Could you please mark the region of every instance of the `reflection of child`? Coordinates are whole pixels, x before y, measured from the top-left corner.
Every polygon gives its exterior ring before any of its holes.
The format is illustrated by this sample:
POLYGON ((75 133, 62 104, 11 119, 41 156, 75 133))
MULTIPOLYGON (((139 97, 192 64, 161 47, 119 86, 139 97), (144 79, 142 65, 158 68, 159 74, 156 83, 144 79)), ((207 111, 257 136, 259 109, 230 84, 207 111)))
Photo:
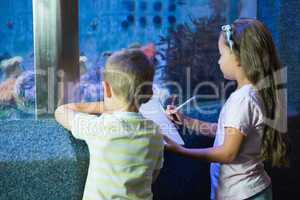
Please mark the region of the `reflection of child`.
POLYGON ((85 140, 88 145, 90 154, 90 164, 83 199, 152 199, 151 184, 157 177, 163 162, 163 140, 161 135, 158 131, 158 126, 151 121, 145 119, 138 111, 141 104, 147 102, 152 95, 152 84, 154 73, 154 66, 140 50, 131 49, 118 52, 109 57, 105 68, 103 85, 104 91, 104 102, 71 104, 63 105, 57 108, 55 112, 56 120, 66 128, 72 131, 72 133, 76 138, 85 140), (103 113, 100 117, 78 112, 97 113, 103 113))
POLYGON ((188 149, 178 145, 166 137, 167 148, 182 155, 188 156, 212 162, 211 167, 211 199, 231 200, 254 199, 266 200, 272 199, 271 182, 269 177, 264 169, 263 160, 270 160, 272 164, 278 166, 286 164, 285 156, 287 148, 284 135, 277 122, 283 108, 279 101, 280 97, 276 84, 281 83, 279 74, 282 67, 277 56, 272 38, 270 33, 262 23, 253 19, 241 19, 236 21, 231 25, 223 26, 218 43, 220 54, 219 65, 226 79, 237 81, 238 87, 226 102, 220 114, 217 127, 210 123, 186 117, 176 110, 174 106, 168 106, 167 112, 170 119, 177 123, 182 123, 187 126, 201 131, 206 130, 205 133, 215 137, 214 147, 201 149, 188 149), (261 81, 265 81, 262 86, 261 81), (273 122, 269 123, 272 118, 273 122))

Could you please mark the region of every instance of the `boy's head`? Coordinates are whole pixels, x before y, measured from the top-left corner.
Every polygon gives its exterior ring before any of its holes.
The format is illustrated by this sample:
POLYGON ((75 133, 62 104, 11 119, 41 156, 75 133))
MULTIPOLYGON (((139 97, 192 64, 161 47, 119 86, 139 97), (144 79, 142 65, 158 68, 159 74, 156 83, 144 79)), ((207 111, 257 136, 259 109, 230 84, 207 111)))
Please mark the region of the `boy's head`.
MULTIPOLYGON (((141 50, 135 49, 127 49, 115 53, 110 56, 107 61, 104 72, 104 86, 111 88, 113 94, 120 100, 125 103, 129 106, 134 106, 138 108, 141 104, 146 103, 150 99, 153 94, 152 88, 152 84, 154 75, 154 67, 152 63, 141 50)), ((105 91, 105 96, 109 98, 111 94, 105 91)))

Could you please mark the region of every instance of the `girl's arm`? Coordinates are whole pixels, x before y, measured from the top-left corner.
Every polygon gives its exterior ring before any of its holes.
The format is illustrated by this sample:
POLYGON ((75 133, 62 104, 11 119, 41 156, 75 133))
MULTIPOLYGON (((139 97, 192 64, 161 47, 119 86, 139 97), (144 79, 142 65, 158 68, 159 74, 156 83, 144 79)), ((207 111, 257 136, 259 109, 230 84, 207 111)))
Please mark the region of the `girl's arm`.
POLYGON ((213 123, 207 122, 200 120, 195 119, 185 116, 180 112, 176 110, 176 107, 172 105, 168 105, 167 108, 166 113, 169 119, 174 123, 180 125, 184 125, 189 129, 195 130, 203 135, 211 137, 214 137, 216 134, 217 127, 217 123, 213 123))
POLYGON ((239 129, 231 128, 225 128, 225 136, 223 145, 217 147, 197 149, 191 149, 185 148, 179 145, 166 136, 164 136, 165 141, 167 150, 171 151, 180 155, 185 156, 196 159, 203 160, 210 162, 226 163, 230 163, 235 159, 238 154, 243 140, 245 136, 245 135, 238 130, 239 129))
POLYGON ((185 116, 184 117, 184 122, 183 124, 188 128, 201 133, 203 135, 210 137, 215 137, 217 129, 217 123, 213 123, 207 122, 201 120, 195 119, 185 116))
POLYGON ((102 101, 98 102, 82 103, 70 103, 62 106, 64 106, 64 107, 72 110, 77 112, 81 112, 93 114, 100 114, 104 112, 104 102, 102 101))

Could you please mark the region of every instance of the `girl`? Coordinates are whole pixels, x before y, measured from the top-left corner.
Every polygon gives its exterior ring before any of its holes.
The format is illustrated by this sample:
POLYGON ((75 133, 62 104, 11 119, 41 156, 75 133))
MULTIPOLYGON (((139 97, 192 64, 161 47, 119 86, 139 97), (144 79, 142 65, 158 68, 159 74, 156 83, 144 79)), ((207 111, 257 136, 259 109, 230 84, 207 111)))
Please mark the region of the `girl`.
POLYGON ((262 23, 254 19, 240 19, 235 21, 232 25, 223 26, 220 35, 218 43, 220 54, 219 64, 222 72, 225 78, 231 80, 236 80, 238 88, 232 93, 224 105, 220 114, 217 126, 211 123, 189 118, 177 111, 174 106, 168 106, 167 111, 168 116, 174 123, 183 124, 188 127, 193 128, 215 137, 214 146, 211 148, 197 149, 188 149, 178 145, 167 137, 165 137, 167 149, 176 153, 198 159, 206 160, 212 162, 211 167, 211 199, 229 200, 256 199, 254 200, 272 199, 271 181, 264 169, 263 160, 269 160, 275 166, 279 166, 287 164, 285 157, 287 147, 285 137, 278 125, 278 120, 282 113, 282 108, 278 87, 276 84, 282 84, 279 73, 282 68, 275 50, 275 46, 270 33, 262 23), (206 132, 202 131, 202 127, 205 128, 206 132))

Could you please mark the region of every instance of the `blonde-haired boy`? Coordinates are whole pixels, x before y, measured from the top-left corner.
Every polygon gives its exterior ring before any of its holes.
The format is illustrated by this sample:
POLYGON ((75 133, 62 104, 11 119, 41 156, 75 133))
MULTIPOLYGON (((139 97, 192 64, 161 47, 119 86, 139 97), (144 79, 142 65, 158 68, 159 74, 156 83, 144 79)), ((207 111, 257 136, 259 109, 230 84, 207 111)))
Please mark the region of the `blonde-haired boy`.
POLYGON ((158 175, 163 163, 163 138, 159 131, 158 126, 151 121, 144 118, 138 111, 141 104, 146 102, 152 97, 152 84, 154 73, 154 67, 145 55, 140 50, 130 49, 115 53, 109 57, 105 67, 103 84, 104 94, 104 102, 73 104, 61 105, 55 112, 55 117, 58 122, 71 131, 76 138, 85 140, 89 148, 90 156, 90 163, 83 198, 85 200, 91 199, 95 200, 128 199, 141 200, 152 199, 151 185, 158 175), (103 113, 100 117, 85 113, 103 113))

